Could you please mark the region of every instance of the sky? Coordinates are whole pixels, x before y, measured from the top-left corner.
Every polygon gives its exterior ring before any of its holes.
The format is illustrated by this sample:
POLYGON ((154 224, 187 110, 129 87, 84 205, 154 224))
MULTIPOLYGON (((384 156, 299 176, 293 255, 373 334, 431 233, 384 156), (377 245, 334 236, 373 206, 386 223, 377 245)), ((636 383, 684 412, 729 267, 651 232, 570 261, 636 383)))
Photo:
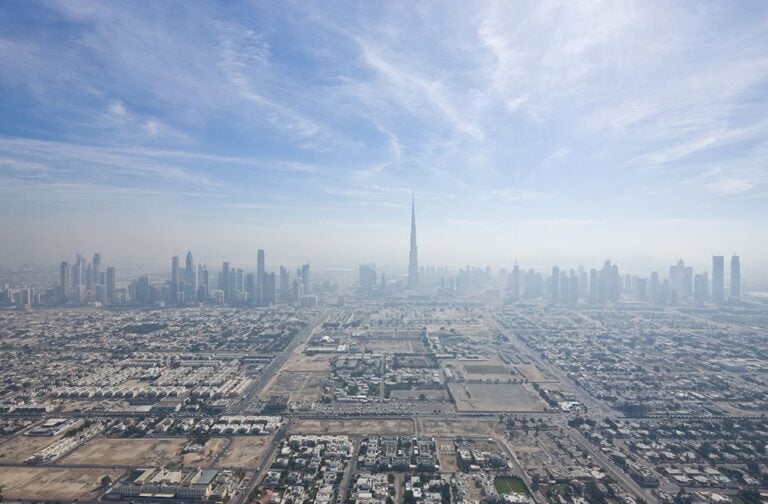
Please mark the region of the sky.
POLYGON ((107 262, 167 262, 168 257, 191 250, 200 259, 255 264, 256 248, 266 248, 269 263, 353 266, 364 261, 407 268, 411 196, 415 194, 421 264, 436 265, 548 266, 599 265, 606 258, 638 269, 672 264, 680 256, 704 270, 713 252, 740 253, 746 272, 768 264, 768 2, 701 1, 307 2, 112 2, 5 0, 0 5, 0 257, 6 263, 55 262, 100 250, 107 262))

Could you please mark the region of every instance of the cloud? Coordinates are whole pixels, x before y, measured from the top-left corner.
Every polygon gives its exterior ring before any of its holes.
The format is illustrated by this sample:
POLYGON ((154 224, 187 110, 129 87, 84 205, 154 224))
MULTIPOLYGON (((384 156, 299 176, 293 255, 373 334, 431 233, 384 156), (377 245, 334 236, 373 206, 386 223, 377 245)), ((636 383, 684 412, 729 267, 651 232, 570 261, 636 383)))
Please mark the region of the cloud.
MULTIPOLYGON (((487 1, 463 3, 447 10, 441 4, 368 4, 352 9, 343 4, 218 3, 193 5, 182 2, 116 5, 94 2, 48 2, 37 6, 33 17, 19 3, 0 4, 0 89, 6 121, 0 133, 0 177, 12 187, 5 205, 47 209, 44 188, 54 188, 62 215, 86 210, 88 192, 141 191, 171 215, 213 215, 234 224, 245 218, 266 219, 275 225, 316 211, 332 222, 397 220, 413 189, 423 219, 437 226, 451 219, 488 223, 487 231, 515 222, 561 223, 646 218, 768 215, 766 188, 768 58, 765 54, 767 6, 734 7, 724 1, 693 9, 660 1, 574 2, 544 0, 528 4, 487 1)), ((95 213, 119 226, 126 214, 105 199, 95 198, 95 213)), ((521 224, 531 238, 561 248, 530 229, 538 224, 521 224)), ((617 241, 634 239, 628 229, 615 229, 617 241)), ((584 234, 589 226, 570 223, 584 234)), ((600 239, 594 248, 613 246, 600 239)))

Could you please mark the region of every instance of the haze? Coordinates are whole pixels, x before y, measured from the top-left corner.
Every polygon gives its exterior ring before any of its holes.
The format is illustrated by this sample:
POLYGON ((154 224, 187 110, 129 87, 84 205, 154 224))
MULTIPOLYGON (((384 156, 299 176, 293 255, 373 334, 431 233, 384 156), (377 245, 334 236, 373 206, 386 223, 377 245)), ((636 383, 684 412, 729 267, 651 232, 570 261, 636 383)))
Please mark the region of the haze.
POLYGON ((704 269, 715 251, 749 257, 751 272, 763 267, 768 213, 766 161, 767 5, 763 2, 542 2, 418 3, 194 3, 180 2, 126 3, 6 1, 0 6, 0 254, 8 263, 41 262, 53 264, 78 252, 100 251, 115 262, 165 261, 190 249, 213 263, 224 259, 252 263, 255 248, 267 248, 275 261, 349 267, 365 261, 405 266, 411 193, 416 193, 422 264, 509 266, 513 260, 544 267, 556 262, 594 265, 608 257, 635 268, 664 267, 680 256, 704 269))

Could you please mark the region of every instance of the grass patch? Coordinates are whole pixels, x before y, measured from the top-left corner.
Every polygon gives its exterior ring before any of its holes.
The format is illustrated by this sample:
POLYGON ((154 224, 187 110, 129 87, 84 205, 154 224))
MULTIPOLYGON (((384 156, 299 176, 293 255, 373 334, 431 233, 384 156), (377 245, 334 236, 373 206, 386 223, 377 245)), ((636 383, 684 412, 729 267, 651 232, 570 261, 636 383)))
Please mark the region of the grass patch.
POLYGON ((520 494, 529 495, 529 492, 524 482, 518 477, 507 476, 503 477, 497 477, 494 481, 495 488, 499 494, 520 494))
POLYGON ((510 374, 504 366, 491 364, 471 364, 469 365, 465 365, 464 368, 467 373, 474 374, 510 374))

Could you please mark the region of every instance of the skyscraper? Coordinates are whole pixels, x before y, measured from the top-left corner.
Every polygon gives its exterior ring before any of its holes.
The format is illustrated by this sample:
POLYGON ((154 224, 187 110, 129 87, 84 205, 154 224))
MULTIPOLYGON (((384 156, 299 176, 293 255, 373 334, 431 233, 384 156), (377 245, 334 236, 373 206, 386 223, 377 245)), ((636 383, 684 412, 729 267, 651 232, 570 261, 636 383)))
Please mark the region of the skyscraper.
POLYGON ((68 262, 65 261, 60 264, 60 300, 63 304, 69 299, 70 295, 70 273, 71 271, 68 262))
POLYGON ((222 265, 221 281, 218 288, 223 291, 224 295, 224 301, 229 303, 230 299, 230 262, 223 262, 222 265))
POLYGON ((257 252, 257 270, 254 297, 254 302, 257 304, 262 304, 264 300, 264 296, 265 264, 265 253, 263 249, 259 249, 257 252))
POLYGON ((108 267, 106 271, 106 300, 108 304, 115 304, 115 267, 108 267))
POLYGON ((731 257, 730 272, 730 296, 736 299, 740 299, 741 295, 741 285, 740 264, 740 260, 739 256, 734 255, 731 257))
POLYGON ((724 301, 724 256, 720 255, 714 255, 712 259, 712 298, 715 303, 719 303, 724 301))
POLYGON ((280 298, 282 301, 286 301, 290 300, 290 287, 289 274, 288 269, 281 265, 279 270, 280 272, 279 288, 280 290, 280 298))
POLYGON ((358 288, 363 292, 370 292, 376 287, 377 281, 377 275, 376 266, 373 264, 361 264, 359 267, 358 288))
POLYGON ((703 303, 707 300, 708 296, 708 279, 707 274, 705 271, 704 273, 695 275, 694 282, 694 297, 695 301, 699 303, 703 303))
POLYGON ((412 216, 411 223, 410 242, 409 265, 408 284, 410 287, 414 287, 418 285, 419 275, 418 259, 415 214, 415 195, 412 200, 412 216))
POLYGON ((179 285, 179 256, 172 256, 172 263, 171 280, 169 296, 169 303, 173 304, 177 303, 178 299, 179 285))
POLYGON ((301 266, 301 270, 302 292, 303 295, 308 295, 311 293, 310 272, 310 263, 301 266))
POLYGON ((78 253, 76 256, 76 261, 72 269, 72 274, 71 278, 72 288, 76 290, 80 286, 85 284, 85 261, 83 257, 78 253))
POLYGON ((552 303, 558 303, 560 299, 560 271, 559 267, 555 266, 552 268, 551 283, 551 299, 552 303))
POLYGON ((95 253, 92 260, 92 280, 93 284, 100 284, 101 264, 101 258, 100 253, 95 253))
POLYGON ((194 264, 193 257, 190 250, 188 252, 185 261, 185 270, 184 274, 185 286, 185 300, 194 300, 196 296, 197 286, 197 273, 194 264))
POLYGON ((265 273, 263 277, 262 298, 262 304, 266 305, 270 305, 275 303, 276 299, 276 276, 274 272, 267 274, 265 273))
POLYGON ((520 269, 517 263, 514 264, 511 276, 511 296, 514 301, 519 300, 520 296, 520 269))

